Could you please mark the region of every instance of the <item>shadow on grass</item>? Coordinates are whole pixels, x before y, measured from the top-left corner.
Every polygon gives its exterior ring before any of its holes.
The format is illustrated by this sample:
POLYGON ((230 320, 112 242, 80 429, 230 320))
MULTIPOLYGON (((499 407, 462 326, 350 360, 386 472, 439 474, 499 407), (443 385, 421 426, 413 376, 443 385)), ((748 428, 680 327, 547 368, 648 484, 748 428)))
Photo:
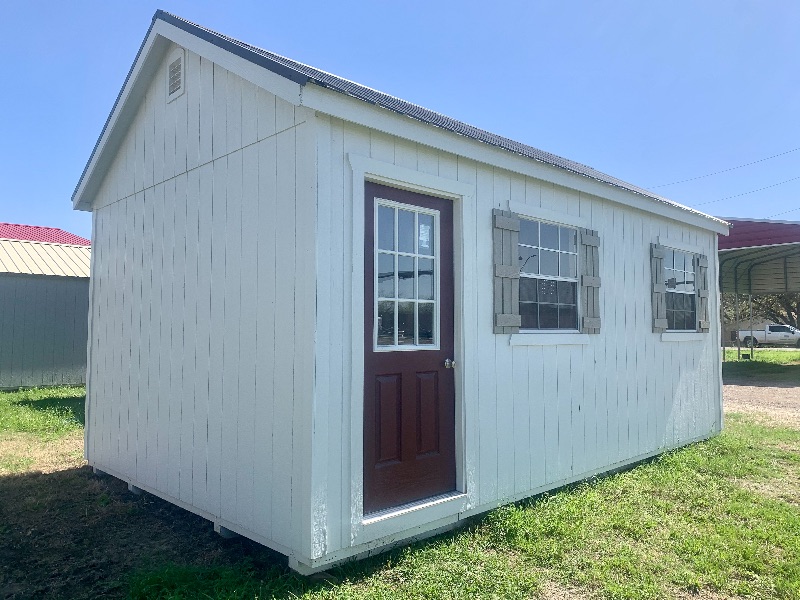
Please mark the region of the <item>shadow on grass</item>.
POLYGON ((756 361, 724 362, 722 366, 723 382, 730 385, 765 386, 770 387, 800 387, 800 365, 783 365, 756 361))
MULTIPOLYGON (((46 474, 30 473, 0 476, 0 594, 0 598, 175 598, 220 597, 224 598, 293 597, 329 589, 344 581, 355 582, 368 578, 399 557, 405 550, 401 548, 360 562, 342 565, 319 577, 304 578, 289 569, 283 556, 257 543, 244 538, 223 539, 214 532, 212 522, 148 494, 139 496, 129 493, 126 483, 111 476, 96 476, 88 466, 46 474)), ((419 548, 454 533, 449 533, 414 545, 419 548)))
POLYGON ((23 406, 38 411, 51 413, 56 412, 60 414, 64 413, 70 416, 82 426, 85 426, 85 393, 81 393, 83 390, 76 389, 74 395, 66 395, 62 397, 36 399, 32 400, 19 400, 14 403, 19 406, 23 406))

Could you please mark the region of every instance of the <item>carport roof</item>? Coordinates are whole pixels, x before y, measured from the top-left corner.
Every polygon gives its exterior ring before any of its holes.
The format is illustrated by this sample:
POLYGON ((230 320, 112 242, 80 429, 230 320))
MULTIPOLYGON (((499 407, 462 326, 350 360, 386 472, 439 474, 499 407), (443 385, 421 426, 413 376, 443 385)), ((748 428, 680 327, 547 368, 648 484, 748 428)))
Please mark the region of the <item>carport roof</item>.
POLYGON ((800 292, 800 222, 753 220, 726 218, 732 225, 729 237, 719 237, 720 288, 722 292, 762 294, 800 292))

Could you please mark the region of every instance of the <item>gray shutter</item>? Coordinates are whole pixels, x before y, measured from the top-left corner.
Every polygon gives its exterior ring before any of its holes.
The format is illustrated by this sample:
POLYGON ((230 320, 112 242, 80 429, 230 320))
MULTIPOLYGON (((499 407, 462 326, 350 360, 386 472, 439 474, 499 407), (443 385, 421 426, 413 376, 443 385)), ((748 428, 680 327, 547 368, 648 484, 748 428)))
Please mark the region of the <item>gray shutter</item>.
POLYGON ((698 331, 706 333, 710 330, 709 311, 709 297, 708 274, 708 258, 704 255, 698 255, 694 257, 695 265, 695 279, 696 293, 697 323, 698 331))
POLYGON ((666 290, 664 266, 664 247, 655 243, 651 243, 651 258, 652 288, 651 292, 652 298, 653 328, 653 332, 658 333, 666 332, 668 325, 666 314, 666 290))
POLYGON ((579 251, 581 314, 581 332, 592 334, 599 334, 601 325, 600 310, 600 300, 599 302, 601 280, 599 270, 599 251, 600 239, 597 231, 586 229, 579 229, 579 251))
POLYGON ((493 209, 494 295, 494 333, 517 333, 521 324, 521 318, 519 310, 519 252, 518 245, 520 225, 519 216, 510 212, 493 209))

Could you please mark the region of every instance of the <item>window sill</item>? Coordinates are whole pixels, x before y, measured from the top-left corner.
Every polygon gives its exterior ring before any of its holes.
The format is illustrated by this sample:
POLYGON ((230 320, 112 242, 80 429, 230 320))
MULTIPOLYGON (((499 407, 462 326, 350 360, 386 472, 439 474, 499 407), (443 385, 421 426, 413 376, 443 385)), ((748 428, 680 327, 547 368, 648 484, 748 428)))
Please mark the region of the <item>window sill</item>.
POLYGON ((564 345, 588 345, 590 340, 589 334, 575 332, 563 333, 540 333, 533 332, 529 333, 524 333, 512 334, 510 337, 510 346, 541 346, 564 345))
POLYGON ((703 341, 708 334, 697 332, 665 332, 661 334, 661 341, 667 342, 703 341))

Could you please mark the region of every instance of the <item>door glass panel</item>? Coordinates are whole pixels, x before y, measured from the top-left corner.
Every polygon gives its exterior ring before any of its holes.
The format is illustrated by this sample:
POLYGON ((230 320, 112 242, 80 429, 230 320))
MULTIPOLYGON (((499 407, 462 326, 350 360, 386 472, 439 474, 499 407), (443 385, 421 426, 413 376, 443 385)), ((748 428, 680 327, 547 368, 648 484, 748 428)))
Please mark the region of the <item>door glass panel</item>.
POLYGON ((395 347, 424 346, 429 348, 438 344, 438 324, 439 314, 437 301, 438 271, 439 265, 436 255, 436 238, 438 212, 403 204, 377 199, 376 216, 378 223, 378 236, 374 256, 376 273, 375 298, 376 338, 374 347, 388 349, 395 347))
POLYGON ((378 323, 377 342, 379 346, 390 346, 394 345, 394 313, 395 301, 380 301, 378 304, 378 323))
POLYGON ((378 211, 378 245, 379 249, 388 250, 394 250, 395 233, 394 220, 395 209, 384 206, 379 206, 378 211))
POLYGON ((415 303, 411 302, 400 302, 398 305, 398 345, 411 345, 415 344, 415 303))
POLYGON ((414 242, 414 233, 415 213, 407 210, 398 209, 398 248, 400 252, 415 253, 414 242))
POLYGON ((434 259, 418 258, 418 296, 420 300, 434 300, 434 259))
POLYGON ((434 227, 434 219, 433 215, 419 214, 418 237, 419 247, 418 251, 420 255, 434 256, 435 243, 434 236, 435 232, 434 227))
POLYGON ((430 345, 434 344, 434 303, 418 303, 419 325, 419 339, 418 343, 421 345, 430 345))
POLYGON ((394 266, 395 254, 378 253, 378 296, 382 298, 395 298, 395 271, 394 266))
POLYGON ((415 299, 415 280, 414 257, 404 256, 398 256, 398 297, 415 299))

